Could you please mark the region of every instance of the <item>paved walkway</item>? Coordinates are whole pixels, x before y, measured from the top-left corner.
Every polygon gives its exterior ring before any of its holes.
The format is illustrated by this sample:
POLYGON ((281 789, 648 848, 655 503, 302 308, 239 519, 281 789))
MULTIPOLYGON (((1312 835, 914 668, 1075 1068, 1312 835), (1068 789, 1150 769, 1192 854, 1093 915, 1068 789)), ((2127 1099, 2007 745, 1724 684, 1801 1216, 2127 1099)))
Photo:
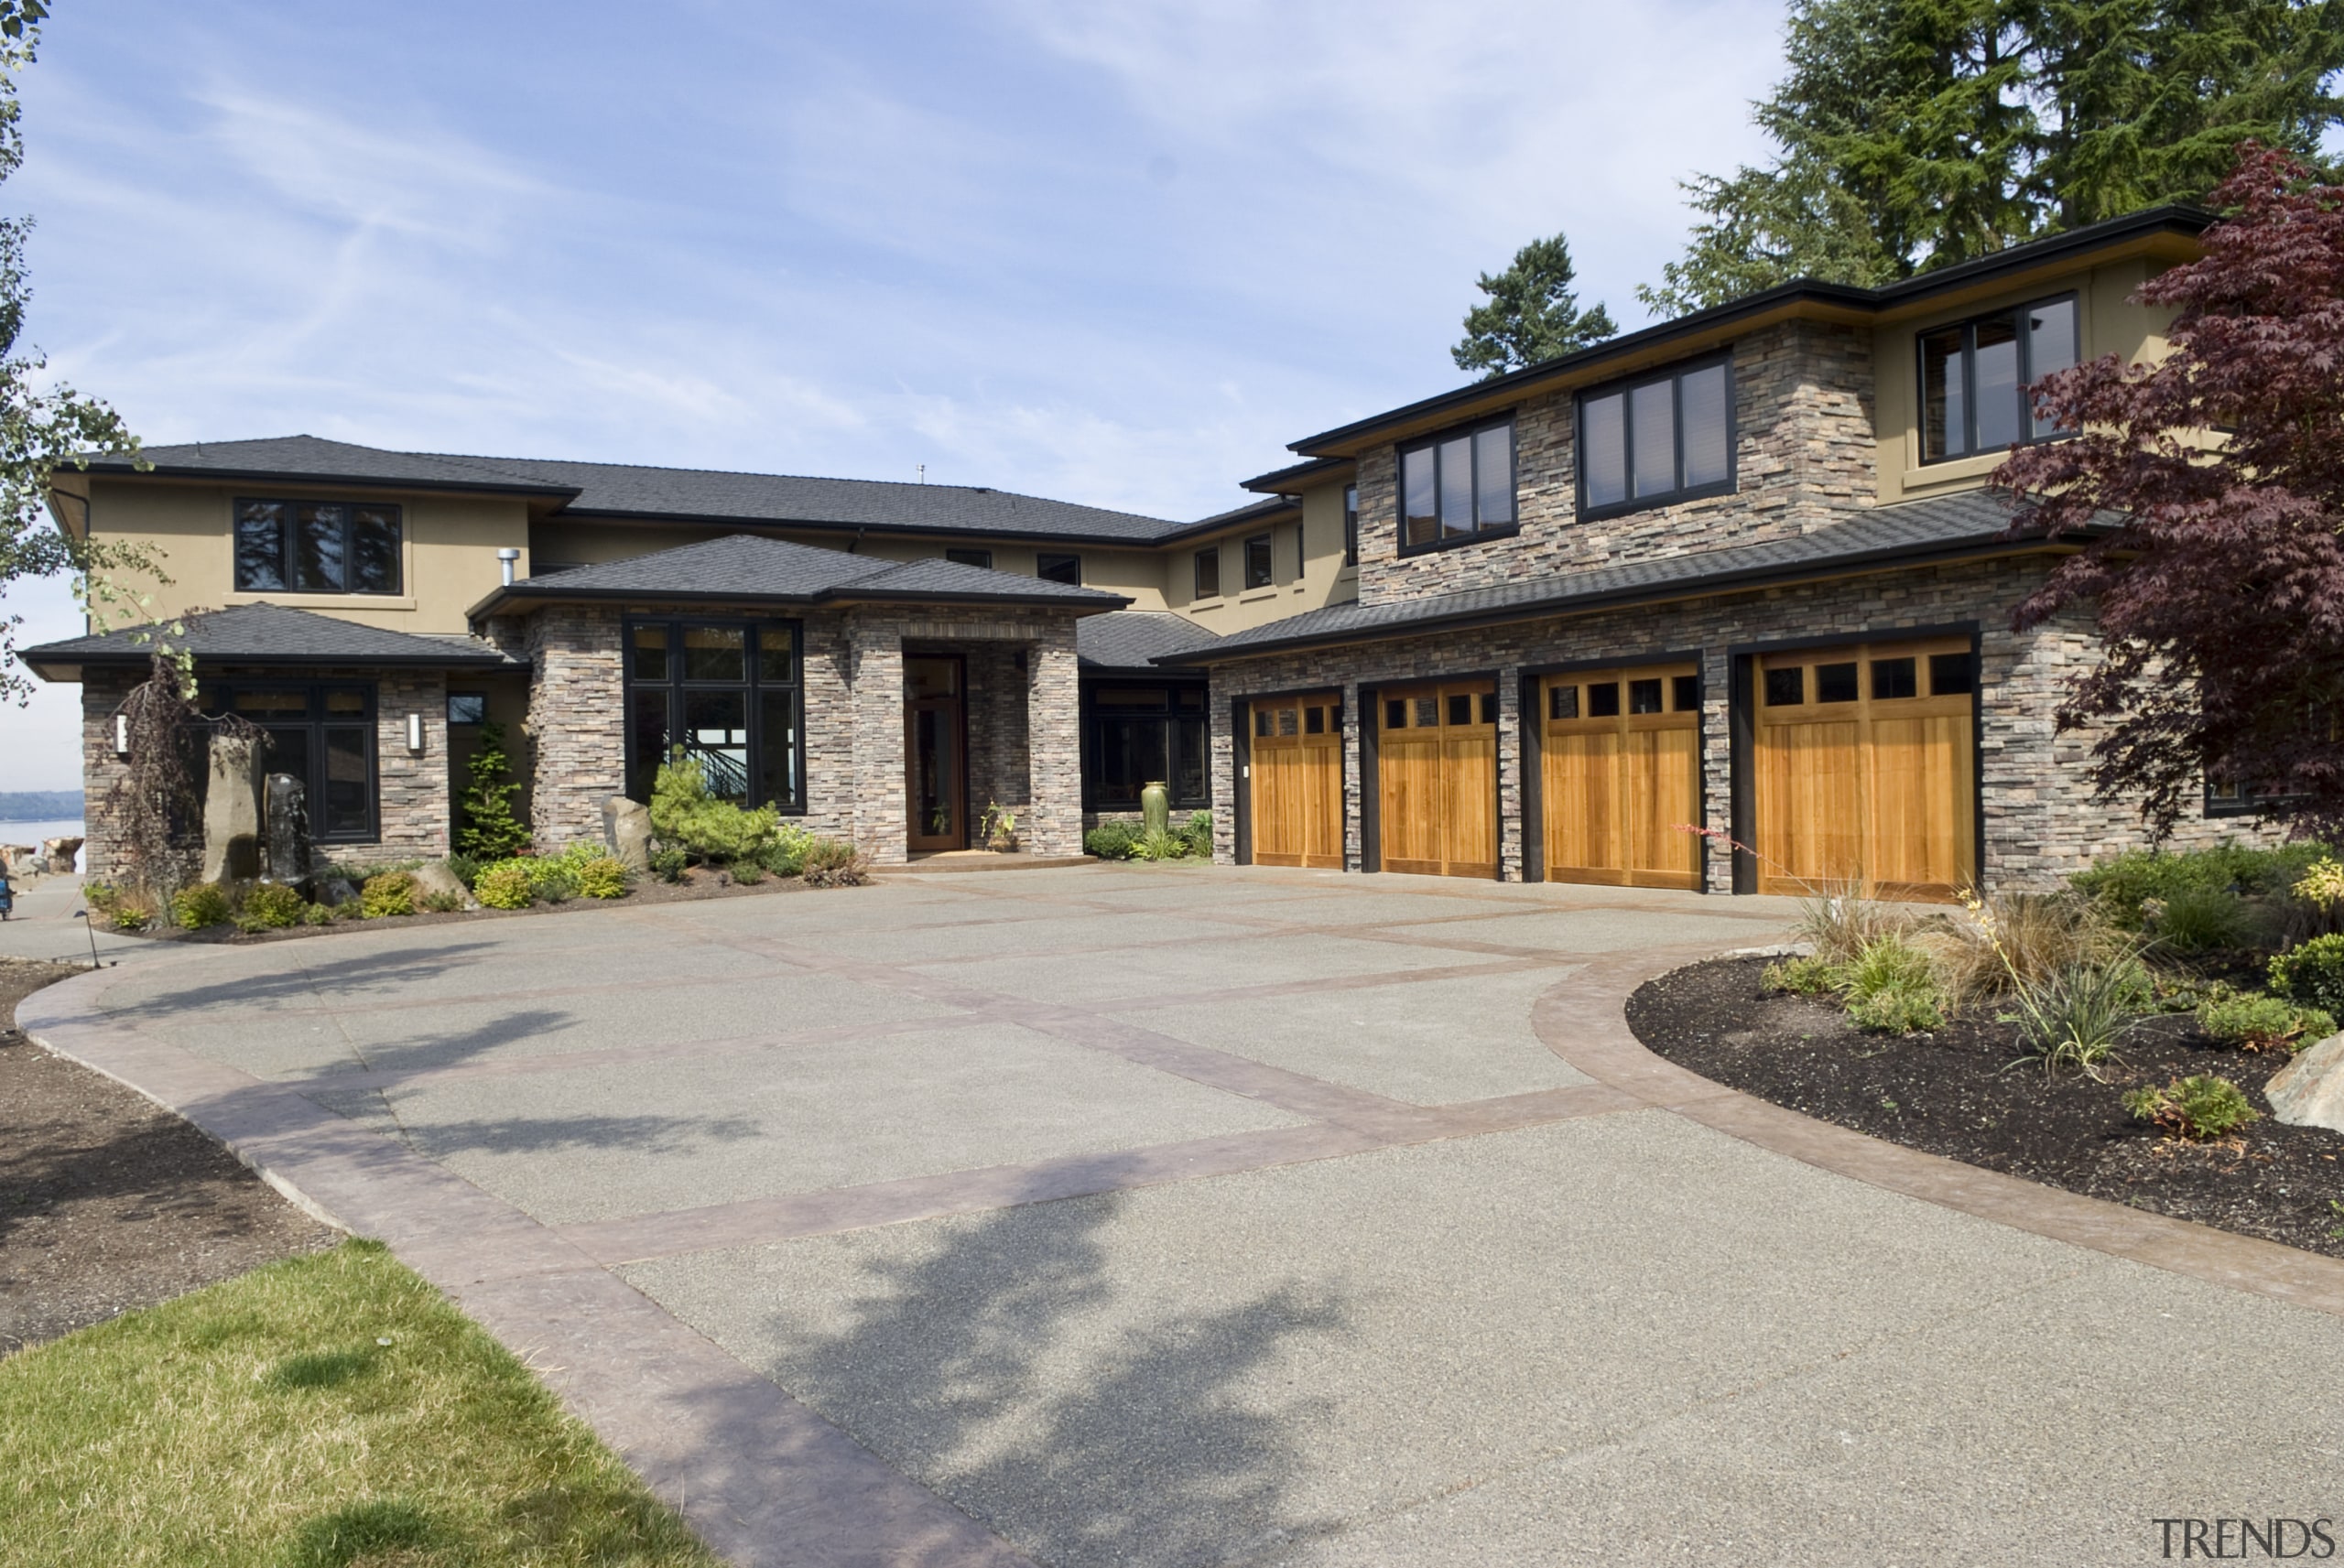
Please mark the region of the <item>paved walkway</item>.
POLYGON ((746 1563, 941 1564, 2149 1562, 2163 1517, 2344 1516, 2344 1267, 1893 1152, 1718 1090, 1640 1052, 1617 1011, 1638 979, 1699 955, 1778 938, 1778 902, 1301 872, 1087 869, 897 877, 873 890, 577 913, 161 955, 40 993, 25 1020, 40 1038, 182 1108, 315 1207, 393 1246, 522 1352, 725 1552, 746 1563))

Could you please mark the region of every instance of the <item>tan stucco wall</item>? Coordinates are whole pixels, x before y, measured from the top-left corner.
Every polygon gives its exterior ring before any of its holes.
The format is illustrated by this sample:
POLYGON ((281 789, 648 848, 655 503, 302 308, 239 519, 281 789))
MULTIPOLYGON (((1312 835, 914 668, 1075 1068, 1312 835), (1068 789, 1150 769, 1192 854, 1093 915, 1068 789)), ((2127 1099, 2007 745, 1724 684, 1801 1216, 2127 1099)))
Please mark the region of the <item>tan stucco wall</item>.
POLYGON ((2132 258, 1962 303, 1958 307, 1881 328, 1874 335, 1878 409, 1880 502, 1886 503, 1976 488, 2007 458, 2002 450, 1923 466, 1918 412, 1919 380, 1916 337, 1933 328, 2071 292, 2077 297, 2081 358, 2086 362, 2112 352, 2132 362, 2152 362, 2168 351, 2165 330, 2172 310, 2132 303, 2129 297, 2156 269, 2146 258, 2132 258))
MULTIPOLYGON (((226 484, 89 476, 89 524, 98 540, 138 539, 154 546, 168 583, 134 576, 123 579, 123 588, 152 597, 151 617, 164 620, 196 609, 215 609, 262 601, 321 611, 365 624, 414 633, 461 633, 466 630, 465 611, 500 581, 499 547, 522 548, 517 571, 528 571, 526 506, 519 498, 369 492, 276 483, 226 484), (233 503, 244 497, 297 500, 352 500, 395 503, 402 507, 402 594, 396 595, 240 593, 233 589, 233 503)), ((62 506, 79 512, 79 502, 68 500, 62 506)))
POLYGON ((1296 535, 1297 521, 1289 515, 1271 523, 1244 524, 1163 548, 1166 607, 1224 635, 1336 603, 1350 602, 1357 598, 1357 570, 1342 565, 1343 483, 1318 487, 1302 496, 1302 559, 1297 572, 1296 535), (1272 534, 1274 579, 1271 587, 1248 590, 1243 587, 1243 541, 1264 532, 1272 534), (1221 550, 1221 595, 1200 600, 1194 594, 1196 555, 1215 548, 1221 550))

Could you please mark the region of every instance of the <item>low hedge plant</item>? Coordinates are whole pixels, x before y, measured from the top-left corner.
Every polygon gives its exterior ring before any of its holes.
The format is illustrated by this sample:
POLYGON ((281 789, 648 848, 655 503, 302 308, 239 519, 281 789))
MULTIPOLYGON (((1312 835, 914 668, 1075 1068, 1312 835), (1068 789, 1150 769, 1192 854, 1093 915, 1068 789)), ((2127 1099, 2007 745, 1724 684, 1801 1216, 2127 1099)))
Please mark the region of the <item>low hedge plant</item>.
POLYGON ((2189 1141, 2214 1141, 2261 1118, 2239 1086, 2219 1076, 2201 1074, 2173 1080, 2162 1087, 2146 1087, 2125 1093, 2122 1103, 2136 1119, 2155 1124, 2175 1138, 2189 1141))

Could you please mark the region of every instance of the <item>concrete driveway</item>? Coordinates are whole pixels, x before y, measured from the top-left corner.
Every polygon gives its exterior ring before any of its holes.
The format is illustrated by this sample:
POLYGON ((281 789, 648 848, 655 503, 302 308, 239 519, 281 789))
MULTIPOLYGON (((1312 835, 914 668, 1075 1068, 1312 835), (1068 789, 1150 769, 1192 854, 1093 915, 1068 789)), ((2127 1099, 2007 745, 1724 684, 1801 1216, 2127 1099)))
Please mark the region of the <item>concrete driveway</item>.
POLYGON ((1745 1110, 1623 1044, 1617 1004, 1638 978, 1694 956, 1778 939, 1779 902, 1188 867, 902 876, 867 891, 592 911, 170 955, 45 992, 36 1034, 183 1108, 316 1206, 392 1242, 535 1363, 728 1553, 770 1563, 2138 1563, 2160 1560, 2161 1518, 2344 1517, 2344 1292, 2319 1260, 2065 1199, 1954 1175, 1920 1157, 1720 1130, 1745 1110))

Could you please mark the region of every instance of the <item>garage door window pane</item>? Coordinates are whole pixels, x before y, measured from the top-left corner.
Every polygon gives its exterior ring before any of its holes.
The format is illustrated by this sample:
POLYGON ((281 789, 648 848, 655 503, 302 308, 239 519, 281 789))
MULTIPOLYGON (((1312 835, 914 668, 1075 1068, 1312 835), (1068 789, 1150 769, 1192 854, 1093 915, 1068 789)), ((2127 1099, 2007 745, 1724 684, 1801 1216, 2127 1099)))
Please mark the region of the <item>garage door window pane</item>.
POLYGON ((1408 706, 1404 700, 1388 700, 1385 705, 1384 727, 1387 730, 1401 730, 1406 727, 1408 706))
POLYGON ((1872 665, 1872 695, 1875 699, 1893 699, 1912 697, 1917 696, 1916 662, 1913 656, 1874 660, 1872 665))
POLYGON ((1767 706, 1798 706, 1804 703, 1804 670, 1800 667, 1767 669, 1764 677, 1764 699, 1767 706))
POLYGON ((1698 711, 1699 705, 1699 676, 1692 675, 1681 675, 1674 677, 1674 708, 1676 711, 1698 711))
POLYGON ((1437 697, 1424 697, 1416 700, 1414 714, 1415 728, 1434 728, 1439 725, 1439 709, 1437 697))
POLYGON ((1975 659, 1968 651, 1932 654, 1929 659, 1931 692, 1935 696, 1966 695, 1976 689, 1975 659))
POLYGON ((1629 683, 1631 714, 1653 714, 1663 712, 1663 682, 1657 677, 1634 680, 1629 683))
POLYGON ((1620 712, 1620 687, 1615 681, 1587 686, 1588 717, 1617 717, 1620 712))
POLYGON ((1579 718, 1579 690, 1575 685, 1549 686, 1548 692, 1549 719, 1560 720, 1579 718))
POLYGON ((1297 715, 1295 708, 1282 708, 1277 710, 1277 732, 1280 737, 1290 737, 1297 734, 1297 715))
POLYGON ((1858 665, 1852 662, 1816 665, 1817 700, 1821 703, 1852 702, 1858 699, 1858 665))

